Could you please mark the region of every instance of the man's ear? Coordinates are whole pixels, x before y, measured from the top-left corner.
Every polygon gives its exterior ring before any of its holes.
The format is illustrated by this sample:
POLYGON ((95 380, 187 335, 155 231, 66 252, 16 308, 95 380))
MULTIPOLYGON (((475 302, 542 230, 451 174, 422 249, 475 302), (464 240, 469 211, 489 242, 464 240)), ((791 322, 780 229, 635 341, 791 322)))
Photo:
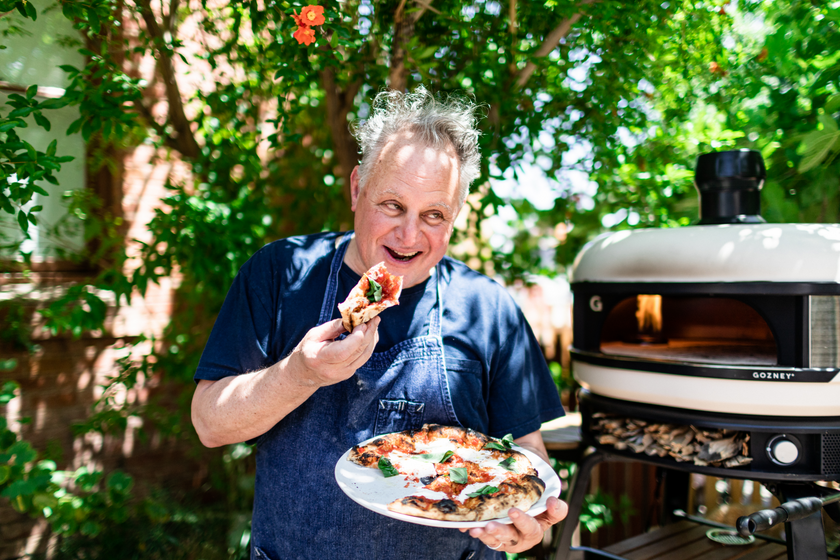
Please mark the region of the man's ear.
POLYGON ((358 164, 353 170, 350 177, 351 199, 351 211, 356 212, 357 204, 360 193, 359 170, 358 164))

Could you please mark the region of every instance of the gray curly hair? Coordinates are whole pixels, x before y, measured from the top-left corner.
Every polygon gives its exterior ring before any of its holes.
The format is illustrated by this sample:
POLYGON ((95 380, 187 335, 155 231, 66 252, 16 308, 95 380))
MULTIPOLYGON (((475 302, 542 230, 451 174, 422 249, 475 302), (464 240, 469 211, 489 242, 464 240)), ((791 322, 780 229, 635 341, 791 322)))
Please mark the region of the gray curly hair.
POLYGON ((362 122, 353 124, 352 132, 359 144, 362 157, 359 167, 359 188, 364 188, 377 157, 390 137, 404 130, 417 134, 420 141, 430 148, 441 149, 454 148, 459 161, 459 202, 463 204, 471 184, 480 175, 480 155, 478 147, 477 113, 478 105, 465 98, 453 96, 440 100, 420 85, 411 94, 397 91, 382 91, 374 99, 370 116, 362 122))

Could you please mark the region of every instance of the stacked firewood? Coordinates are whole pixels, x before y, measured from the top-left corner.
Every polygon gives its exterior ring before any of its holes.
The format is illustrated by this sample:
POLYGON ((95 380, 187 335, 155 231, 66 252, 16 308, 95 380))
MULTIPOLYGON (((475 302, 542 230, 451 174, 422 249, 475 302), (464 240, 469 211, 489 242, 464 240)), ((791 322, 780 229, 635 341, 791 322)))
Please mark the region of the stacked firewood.
POLYGON ((666 423, 655 423, 637 419, 612 416, 597 412, 593 417, 592 431, 595 438, 601 445, 611 445, 618 450, 630 450, 652 456, 664 457, 669 456, 679 462, 692 462, 698 466, 706 466, 732 468, 749 464, 753 460, 749 455, 749 433, 720 429, 711 429, 666 423))

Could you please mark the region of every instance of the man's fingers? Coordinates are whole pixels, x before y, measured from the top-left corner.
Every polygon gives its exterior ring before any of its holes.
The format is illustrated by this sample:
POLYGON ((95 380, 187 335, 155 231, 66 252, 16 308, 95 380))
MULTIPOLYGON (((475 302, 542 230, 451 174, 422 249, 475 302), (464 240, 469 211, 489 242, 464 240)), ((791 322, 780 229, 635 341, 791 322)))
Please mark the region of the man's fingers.
POLYGON ((346 331, 342 323, 342 319, 336 319, 331 321, 330 321, 312 328, 310 331, 315 336, 318 341, 323 342, 330 341, 336 338, 342 333, 346 331))
POLYGON ((536 518, 545 529, 565 519, 568 513, 568 504, 554 497, 550 497, 547 501, 546 506, 547 508, 545 512, 536 518))
POLYGON ((353 366, 363 359, 362 363, 366 362, 373 350, 377 334, 376 332, 380 319, 376 317, 367 323, 355 327, 352 333, 342 340, 328 343, 327 352, 324 356, 325 361, 337 365, 353 366))
POLYGON ((528 515, 516 508, 512 508, 508 514, 513 523, 510 525, 493 522, 489 523, 483 528, 473 528, 468 531, 471 536, 478 539, 491 548, 503 550, 507 552, 519 552, 531 548, 541 540, 548 527, 564 519, 568 512, 568 505, 556 498, 552 497, 548 499, 546 511, 535 518, 528 515))
POLYGON ((508 515, 513 522, 513 526, 518 530, 524 540, 530 540, 537 536, 542 537, 544 530, 540 523, 534 518, 524 513, 520 510, 516 508, 512 508, 509 512, 508 515))
POLYGON ((363 326, 366 328, 363 338, 355 350, 358 354, 351 365, 355 369, 357 369, 366 363, 372 354, 378 341, 378 326, 381 320, 379 317, 375 317, 363 326))

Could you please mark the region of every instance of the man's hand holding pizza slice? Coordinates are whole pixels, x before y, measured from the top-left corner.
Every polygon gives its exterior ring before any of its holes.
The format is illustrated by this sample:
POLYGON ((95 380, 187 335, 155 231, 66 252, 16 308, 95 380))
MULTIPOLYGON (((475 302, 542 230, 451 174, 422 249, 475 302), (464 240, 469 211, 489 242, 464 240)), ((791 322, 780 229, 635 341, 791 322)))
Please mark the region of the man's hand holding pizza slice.
POLYGON ((338 305, 342 318, 342 324, 347 331, 352 333, 354 328, 369 321, 387 308, 399 304, 398 300, 402 289, 403 277, 391 275, 387 270, 384 262, 380 262, 369 269, 351 291, 345 301, 338 305))

